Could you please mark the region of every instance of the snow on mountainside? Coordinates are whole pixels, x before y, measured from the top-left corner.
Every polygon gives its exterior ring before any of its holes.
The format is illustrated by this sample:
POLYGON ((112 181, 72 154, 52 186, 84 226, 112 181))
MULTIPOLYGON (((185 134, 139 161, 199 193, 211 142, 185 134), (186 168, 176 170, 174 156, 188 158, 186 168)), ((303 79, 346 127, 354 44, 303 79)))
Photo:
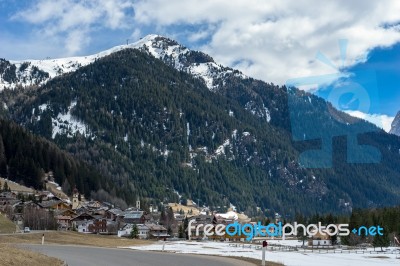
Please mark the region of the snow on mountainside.
POLYGON ((390 131, 389 132, 389 133, 394 134, 400 136, 400 112, 398 112, 396 116, 392 122, 390 131))
POLYGON ((104 57, 118 51, 129 48, 138 49, 145 51, 177 69, 186 72, 203 79, 210 90, 214 90, 218 87, 214 82, 216 78, 222 78, 227 75, 232 75, 241 77, 245 77, 241 72, 216 64, 211 57, 201 52, 190 50, 174 41, 158 35, 149 35, 134 43, 117 46, 96 54, 87 56, 40 60, 7 61, 2 59, 0 61, 0 90, 7 88, 14 88, 18 86, 25 86, 40 85, 57 76, 74 71, 81 67, 89 64, 100 58, 104 57))

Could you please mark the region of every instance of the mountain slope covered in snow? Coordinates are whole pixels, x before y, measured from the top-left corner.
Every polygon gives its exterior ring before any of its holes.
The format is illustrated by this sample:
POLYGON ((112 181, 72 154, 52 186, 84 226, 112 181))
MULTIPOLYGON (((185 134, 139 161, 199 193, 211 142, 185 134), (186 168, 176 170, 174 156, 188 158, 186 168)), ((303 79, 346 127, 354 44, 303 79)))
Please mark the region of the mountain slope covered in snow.
POLYGON ((9 88, 14 88, 18 86, 24 86, 41 85, 53 78, 63 74, 72 72, 97 60, 113 53, 126 49, 138 49, 146 52, 172 66, 178 70, 184 71, 198 77, 202 78, 210 90, 214 90, 217 86, 213 80, 229 75, 246 77, 238 71, 216 64, 210 56, 198 51, 193 51, 185 47, 170 39, 157 35, 149 35, 136 42, 125 45, 120 45, 93 55, 78 57, 72 57, 53 59, 34 60, 8 61, 4 59, 0 63, 0 89, 9 88))

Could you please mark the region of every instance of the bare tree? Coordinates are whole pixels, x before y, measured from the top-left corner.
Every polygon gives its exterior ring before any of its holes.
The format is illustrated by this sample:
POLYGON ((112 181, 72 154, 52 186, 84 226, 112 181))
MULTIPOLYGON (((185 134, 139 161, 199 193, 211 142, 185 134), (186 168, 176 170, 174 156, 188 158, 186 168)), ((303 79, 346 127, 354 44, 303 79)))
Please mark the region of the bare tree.
POLYGON ((24 226, 29 227, 34 230, 56 230, 58 226, 57 227, 57 222, 52 211, 44 209, 37 209, 33 207, 25 207, 23 211, 24 226))

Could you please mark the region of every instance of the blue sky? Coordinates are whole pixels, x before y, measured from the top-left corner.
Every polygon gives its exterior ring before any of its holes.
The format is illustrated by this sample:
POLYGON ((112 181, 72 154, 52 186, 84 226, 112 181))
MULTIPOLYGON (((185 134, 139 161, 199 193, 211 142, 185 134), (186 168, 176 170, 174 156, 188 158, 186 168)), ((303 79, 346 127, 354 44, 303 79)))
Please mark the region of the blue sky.
POLYGON ((400 44, 397 44, 392 47, 385 49, 374 49, 370 54, 367 62, 355 66, 349 69, 350 72, 355 72, 365 70, 371 70, 376 73, 377 87, 379 94, 379 100, 381 103, 377 109, 372 109, 372 112, 378 113, 379 112, 393 116, 400 110, 400 44))
MULTIPOLYGON (((0 57, 12 60, 51 58, 92 54, 129 41, 133 42, 148 34, 155 33, 175 39, 192 49, 198 49, 210 54, 219 63, 239 69, 250 76, 278 84, 284 84, 287 79, 328 74, 335 70, 314 57, 320 51, 335 65, 341 66, 340 52, 337 44, 339 39, 348 39, 348 44, 345 65, 339 70, 351 76, 348 80, 339 80, 341 84, 351 81, 362 86, 365 92, 363 98, 356 99, 349 93, 343 95, 338 103, 333 103, 338 107, 349 111, 359 111, 356 115, 368 118, 382 119, 382 124, 388 126, 400 107, 400 91, 397 87, 400 80, 399 64, 400 54, 400 34, 398 25, 400 20, 400 3, 396 0, 383 0, 327 1, 322 4, 317 0, 271 0, 267 2, 263 0, 246 1, 242 0, 190 0, 186 1, 172 0, 58 0, 0 0, 0 57), (373 77, 361 73, 374 73, 373 77), (366 100, 370 103, 366 110, 365 105, 366 100)), ((337 83, 315 92, 315 88, 306 88, 327 99, 339 91, 337 83)))

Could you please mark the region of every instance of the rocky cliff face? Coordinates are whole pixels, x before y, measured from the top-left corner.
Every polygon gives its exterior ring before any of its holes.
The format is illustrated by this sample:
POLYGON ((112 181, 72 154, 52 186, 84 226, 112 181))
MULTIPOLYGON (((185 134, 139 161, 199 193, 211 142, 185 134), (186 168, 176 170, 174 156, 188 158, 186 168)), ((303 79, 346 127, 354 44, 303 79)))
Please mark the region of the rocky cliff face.
POLYGON ((400 136, 400 112, 398 112, 396 116, 391 125, 391 129, 389 133, 394 134, 400 136))

